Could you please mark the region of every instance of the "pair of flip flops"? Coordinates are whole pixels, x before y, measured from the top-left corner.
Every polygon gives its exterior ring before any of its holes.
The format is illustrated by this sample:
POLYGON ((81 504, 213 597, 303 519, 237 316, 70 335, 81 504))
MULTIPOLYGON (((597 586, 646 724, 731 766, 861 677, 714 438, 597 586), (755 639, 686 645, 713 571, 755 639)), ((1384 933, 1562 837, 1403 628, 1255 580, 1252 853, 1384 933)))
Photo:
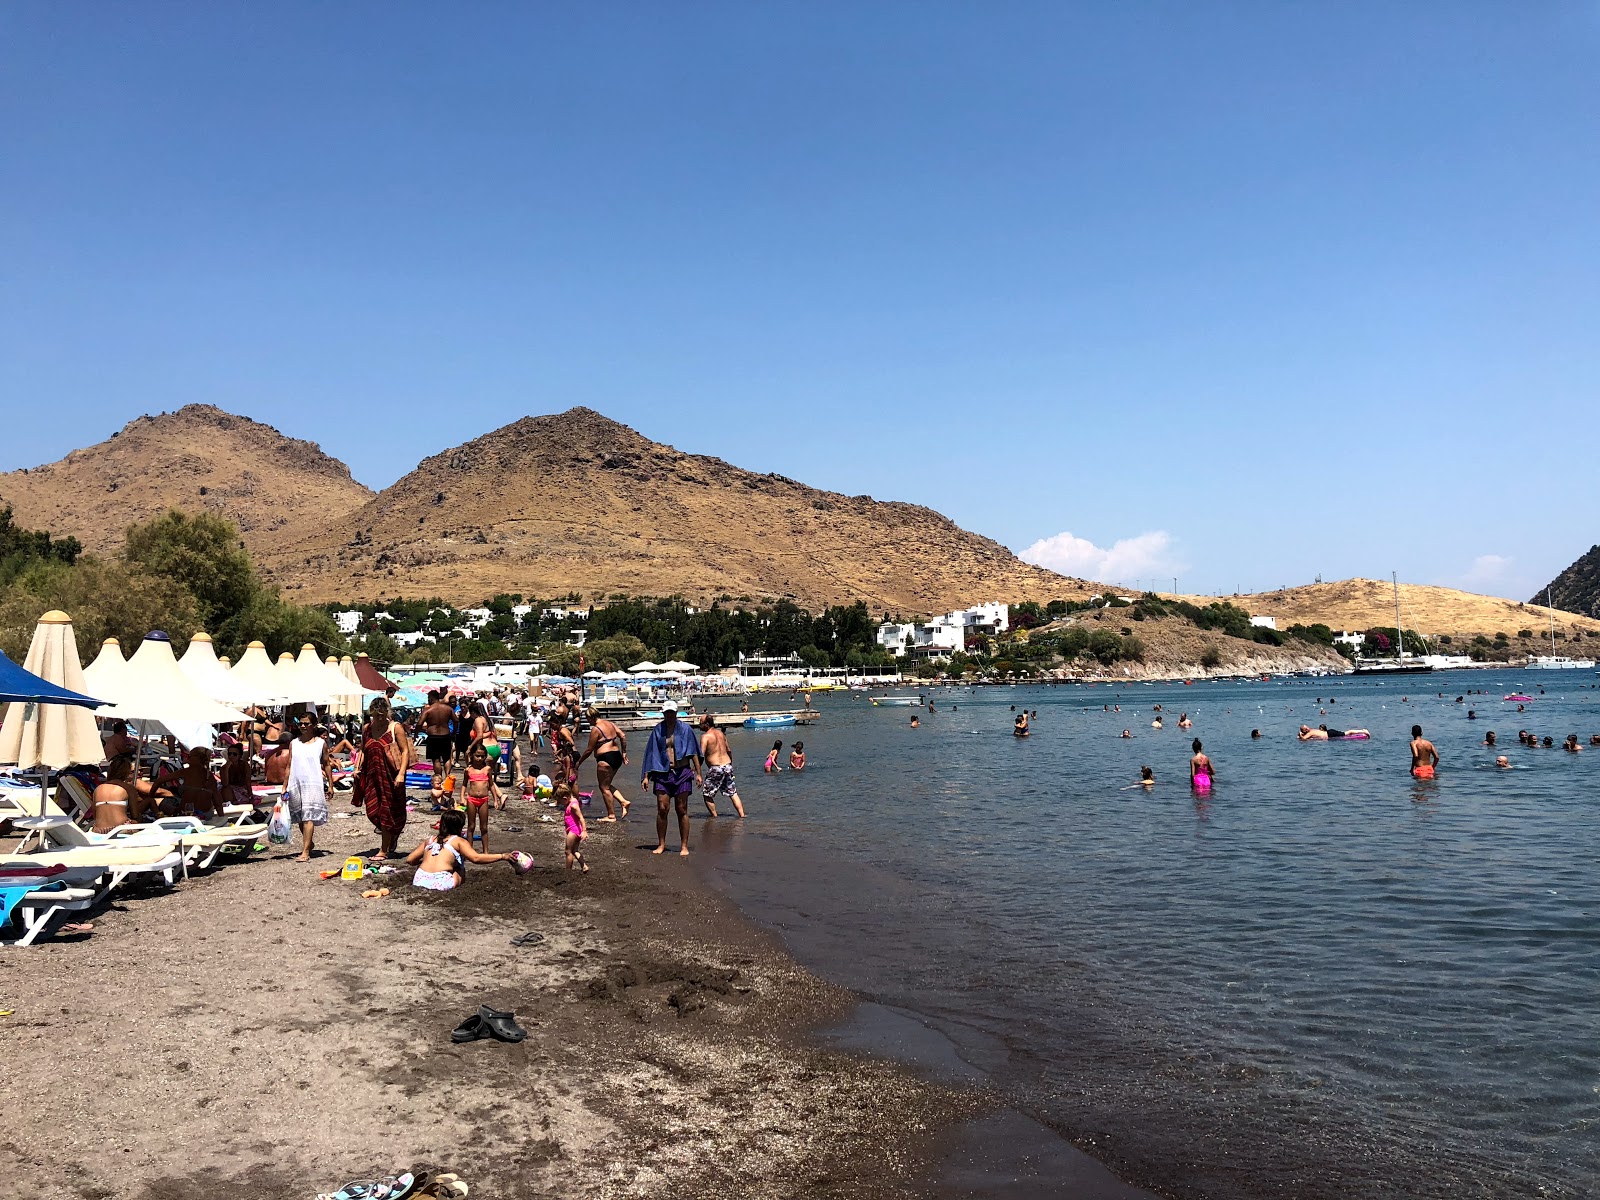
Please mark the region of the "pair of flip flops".
POLYGON ((520 949, 524 949, 541 944, 545 941, 545 935, 536 931, 529 931, 510 939, 510 945, 520 949))
POLYGON ((515 1013, 495 1010, 484 1004, 477 1013, 470 1016, 454 1029, 451 1036, 454 1043, 464 1043, 489 1038, 514 1043, 522 1041, 526 1036, 526 1030, 515 1022, 515 1013))
POLYGON ((468 1185, 454 1173, 444 1173, 421 1182, 413 1195, 418 1200, 458 1200, 467 1196, 470 1190, 468 1185))

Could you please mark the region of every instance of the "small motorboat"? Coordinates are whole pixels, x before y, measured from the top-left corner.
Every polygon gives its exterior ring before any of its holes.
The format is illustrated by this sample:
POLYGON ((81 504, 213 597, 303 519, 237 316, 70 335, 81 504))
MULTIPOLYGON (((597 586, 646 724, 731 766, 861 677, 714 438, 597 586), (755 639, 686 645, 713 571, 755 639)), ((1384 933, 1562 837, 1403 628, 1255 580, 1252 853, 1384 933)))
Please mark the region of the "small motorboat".
POLYGON ((773 714, 769 715, 748 717, 743 723, 745 728, 752 729, 775 728, 780 727, 793 726, 797 723, 796 718, 793 714, 773 714))
POLYGON ((874 696, 869 698, 872 704, 878 706, 921 706, 922 701, 915 697, 874 696))

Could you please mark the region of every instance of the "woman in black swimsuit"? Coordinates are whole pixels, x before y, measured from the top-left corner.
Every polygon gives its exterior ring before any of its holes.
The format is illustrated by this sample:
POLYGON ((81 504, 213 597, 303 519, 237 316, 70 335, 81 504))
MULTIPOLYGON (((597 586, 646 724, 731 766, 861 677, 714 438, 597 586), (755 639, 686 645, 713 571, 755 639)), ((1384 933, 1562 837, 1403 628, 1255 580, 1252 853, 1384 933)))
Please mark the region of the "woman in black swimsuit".
POLYGON ((574 771, 591 755, 595 758, 597 781, 608 815, 600 821, 617 821, 616 805, 620 805, 622 818, 626 818, 631 804, 614 787, 615 775, 627 761, 625 734, 615 723, 598 715, 593 707, 586 711, 591 728, 587 747, 574 766, 574 771))

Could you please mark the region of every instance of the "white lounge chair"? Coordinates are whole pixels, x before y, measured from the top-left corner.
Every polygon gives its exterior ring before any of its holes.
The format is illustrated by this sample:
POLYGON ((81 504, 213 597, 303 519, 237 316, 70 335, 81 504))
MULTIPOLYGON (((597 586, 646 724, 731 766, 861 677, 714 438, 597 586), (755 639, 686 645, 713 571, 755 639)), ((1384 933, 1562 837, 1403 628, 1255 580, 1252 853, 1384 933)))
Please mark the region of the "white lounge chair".
POLYGON ((70 886, 93 886, 98 899, 131 877, 157 877, 167 886, 174 886, 184 867, 184 854, 172 844, 130 845, 107 845, 61 851, 0 855, 0 867, 46 867, 58 865, 68 868, 64 880, 70 886))
POLYGON ((58 916, 87 909, 95 902, 96 896, 93 888, 67 886, 64 879, 69 873, 65 867, 49 867, 0 870, 0 929, 4 929, 13 918, 17 919, 20 929, 12 944, 20 946, 30 945, 47 930, 58 916))

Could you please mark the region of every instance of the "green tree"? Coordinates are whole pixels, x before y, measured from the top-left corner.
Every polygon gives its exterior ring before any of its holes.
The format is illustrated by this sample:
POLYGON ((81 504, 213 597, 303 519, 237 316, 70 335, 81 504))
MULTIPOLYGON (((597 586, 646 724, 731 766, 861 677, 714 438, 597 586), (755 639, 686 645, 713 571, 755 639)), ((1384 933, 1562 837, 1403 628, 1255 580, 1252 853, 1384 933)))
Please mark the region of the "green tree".
POLYGON ((1200 659, 1201 667, 1208 669, 1214 669, 1221 665, 1222 659, 1220 652, 1215 645, 1207 645, 1202 652, 1200 659))
POLYGON ((158 518, 128 527, 122 558, 126 565, 167 580, 190 593, 207 628, 247 607, 262 587, 233 522, 212 513, 188 514, 173 508, 158 518))
POLYGON ((587 642, 579 653, 590 668, 604 672, 628 669, 637 663, 650 658, 649 648, 638 638, 626 633, 618 633, 605 638, 587 642))
POLYGON ((163 579, 91 556, 82 556, 72 567, 61 561, 37 561, 0 591, 0 648, 20 662, 25 655, 40 615, 57 608, 71 616, 81 660, 87 665, 99 652, 104 638, 117 637, 125 654, 132 654, 149 631, 167 631, 178 654, 187 646, 188 639, 201 625, 198 607, 187 591, 163 579))
POLYGON ((580 656, 583 652, 576 647, 562 642, 546 642, 539 646, 538 657, 545 659, 547 671, 552 674, 574 677, 580 674, 580 656))

